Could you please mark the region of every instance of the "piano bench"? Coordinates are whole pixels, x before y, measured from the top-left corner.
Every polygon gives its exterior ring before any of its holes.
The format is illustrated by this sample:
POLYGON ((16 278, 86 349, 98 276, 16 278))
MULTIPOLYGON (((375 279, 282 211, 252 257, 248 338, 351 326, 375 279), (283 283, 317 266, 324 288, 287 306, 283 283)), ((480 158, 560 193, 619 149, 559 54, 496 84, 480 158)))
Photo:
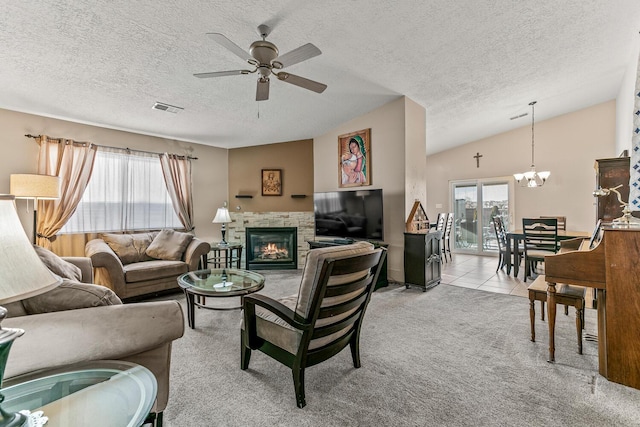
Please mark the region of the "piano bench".
MULTIPOLYGON (((556 284, 556 304, 566 305, 564 307, 573 306, 576 310, 576 327, 578 343, 578 353, 582 355, 582 329, 584 329, 584 320, 585 296, 586 288, 580 286, 576 286, 564 284, 556 284)), ((541 317, 544 322, 544 306, 547 299, 547 290, 548 286, 543 275, 539 275, 528 288, 528 292, 530 303, 531 341, 535 343, 535 301, 541 301, 541 317)), ((568 314, 566 309, 564 314, 568 314)))

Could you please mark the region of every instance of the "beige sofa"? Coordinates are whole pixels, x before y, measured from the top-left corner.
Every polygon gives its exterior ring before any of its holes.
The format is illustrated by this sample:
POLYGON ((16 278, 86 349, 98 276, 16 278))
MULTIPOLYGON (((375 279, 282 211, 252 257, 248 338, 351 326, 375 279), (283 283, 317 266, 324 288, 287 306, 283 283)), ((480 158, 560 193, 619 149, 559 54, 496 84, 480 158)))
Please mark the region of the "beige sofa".
POLYGON ((158 232, 126 234, 102 234, 100 238, 89 241, 85 247, 85 255, 91 258, 95 274, 95 283, 105 286, 113 290, 122 300, 177 288, 177 277, 184 273, 199 269, 202 257, 210 252, 210 244, 199 239, 188 233, 180 233, 169 230, 158 232))
MULTIPOLYGON (((66 279, 59 287, 40 296, 6 305, 10 316, 1 323, 3 327, 25 329, 25 334, 13 343, 5 371, 5 379, 42 369, 53 368, 76 363, 97 360, 121 360, 136 363, 146 367, 155 375, 158 385, 157 398, 152 411, 157 414, 159 419, 168 402, 171 352, 172 342, 184 334, 184 316, 180 305, 175 301, 152 302, 123 305, 113 292, 101 286, 87 285, 66 279), (29 314, 35 310, 40 314, 29 314)), ((91 259, 79 258, 63 258, 79 267, 82 281, 89 284, 93 279, 91 259)))

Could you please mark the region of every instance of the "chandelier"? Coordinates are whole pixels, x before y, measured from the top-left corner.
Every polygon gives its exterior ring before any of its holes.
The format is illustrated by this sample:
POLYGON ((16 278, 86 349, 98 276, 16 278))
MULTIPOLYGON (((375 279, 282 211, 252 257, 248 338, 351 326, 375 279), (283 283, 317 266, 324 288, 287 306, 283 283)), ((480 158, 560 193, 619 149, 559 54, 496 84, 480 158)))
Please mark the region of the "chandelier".
POLYGON ((531 168, 528 172, 514 174, 515 180, 523 186, 533 188, 543 186, 550 175, 550 171, 536 172, 534 160, 534 108, 536 101, 529 103, 532 110, 531 141, 531 168))

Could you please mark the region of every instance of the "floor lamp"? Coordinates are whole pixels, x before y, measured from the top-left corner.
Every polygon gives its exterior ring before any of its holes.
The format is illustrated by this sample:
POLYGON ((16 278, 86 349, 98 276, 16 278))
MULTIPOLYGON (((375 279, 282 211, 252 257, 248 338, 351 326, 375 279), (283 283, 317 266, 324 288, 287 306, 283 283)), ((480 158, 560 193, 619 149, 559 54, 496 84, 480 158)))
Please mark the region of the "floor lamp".
POLYGON ((36 243, 37 229, 37 216, 38 200, 51 200, 60 198, 59 178, 56 176, 33 174, 12 174, 10 177, 10 193, 17 199, 21 199, 34 200, 33 225, 33 243, 36 243))
MULTIPOLYGON (((59 280, 44 265, 36 253, 23 228, 16 211, 14 195, 0 195, 0 304, 5 304, 41 294, 58 286, 59 280)), ((11 346, 14 340, 24 334, 24 330, 15 328, 4 328, 0 327, 0 388, 11 346)), ((7 413, 1 406, 4 396, 0 395, 0 426, 22 426, 31 415, 27 413, 7 413)), ((0 307, 0 322, 6 317, 7 311, 4 307, 0 307)))

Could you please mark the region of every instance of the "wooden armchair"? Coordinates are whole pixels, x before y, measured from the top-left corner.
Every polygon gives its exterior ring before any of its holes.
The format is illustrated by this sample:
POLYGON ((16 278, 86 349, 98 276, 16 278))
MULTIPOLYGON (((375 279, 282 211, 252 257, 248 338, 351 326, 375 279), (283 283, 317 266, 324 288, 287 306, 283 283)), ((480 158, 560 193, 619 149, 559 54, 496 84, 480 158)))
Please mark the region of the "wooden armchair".
POLYGON ((304 377, 305 369, 330 358, 340 352, 345 346, 350 345, 354 368, 360 368, 359 339, 363 317, 386 253, 382 248, 375 250, 369 242, 359 242, 351 245, 314 249, 309 252, 298 294, 275 301, 265 295, 254 294, 245 296, 243 303, 244 314, 241 335, 241 370, 248 369, 252 349, 259 350, 292 369, 297 405, 300 409, 305 406, 304 377))

